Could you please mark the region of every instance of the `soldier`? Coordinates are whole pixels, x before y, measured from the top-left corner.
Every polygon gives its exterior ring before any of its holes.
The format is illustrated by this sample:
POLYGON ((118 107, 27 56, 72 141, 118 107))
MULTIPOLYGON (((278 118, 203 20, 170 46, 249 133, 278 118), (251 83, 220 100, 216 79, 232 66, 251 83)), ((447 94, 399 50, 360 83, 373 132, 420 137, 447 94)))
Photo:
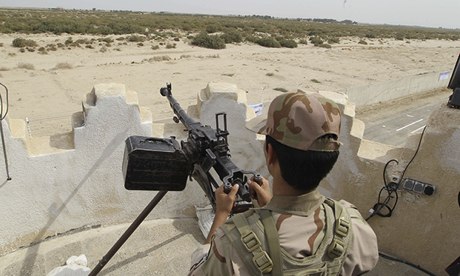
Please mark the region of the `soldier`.
POLYGON ((285 93, 275 98, 270 105, 266 123, 255 125, 259 133, 266 135, 264 149, 267 168, 273 179, 271 194, 268 181, 264 178, 261 185, 249 180, 249 185, 260 207, 233 216, 227 221, 236 197, 238 185, 234 185, 228 194, 224 193, 222 187, 216 190, 216 212, 214 221, 207 239, 208 245, 196 251, 192 257, 191 275, 359 275, 373 269, 378 260, 377 239, 372 229, 365 221, 354 206, 344 200, 338 201, 326 198, 317 191, 317 186, 333 167, 339 155, 340 110, 336 104, 318 94, 297 93, 285 93))

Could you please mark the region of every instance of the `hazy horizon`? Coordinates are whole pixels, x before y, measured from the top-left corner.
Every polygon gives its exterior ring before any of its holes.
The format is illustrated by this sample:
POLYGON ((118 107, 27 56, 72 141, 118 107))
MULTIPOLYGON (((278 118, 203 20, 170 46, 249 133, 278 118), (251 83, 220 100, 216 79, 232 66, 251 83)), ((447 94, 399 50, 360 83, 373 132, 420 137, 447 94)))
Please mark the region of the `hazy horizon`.
POLYGON ((460 0, 445 0, 438 2, 427 0, 420 0, 415 3, 411 0, 390 0, 384 1, 356 0, 291 0, 284 2, 272 0, 257 0, 249 1, 235 0, 231 2, 215 0, 196 0, 192 1, 178 0, 163 0, 155 1, 139 0, 125 1, 119 0, 94 2, 89 0, 46 0, 42 1, 26 0, 0 0, 0 7, 39 8, 85 9, 143 11, 152 12, 164 12, 194 14, 227 15, 253 15, 270 16, 278 18, 321 18, 334 19, 339 21, 346 20, 356 21, 360 23, 398 25, 456 29, 460 29, 460 21, 455 20, 457 11, 460 10, 460 0))

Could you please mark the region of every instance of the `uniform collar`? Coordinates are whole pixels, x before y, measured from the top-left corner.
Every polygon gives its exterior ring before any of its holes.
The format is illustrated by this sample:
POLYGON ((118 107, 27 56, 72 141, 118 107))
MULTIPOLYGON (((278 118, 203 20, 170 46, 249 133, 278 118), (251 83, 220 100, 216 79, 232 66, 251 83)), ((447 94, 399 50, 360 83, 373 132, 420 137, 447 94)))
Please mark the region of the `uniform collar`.
POLYGON ((322 195, 315 189, 315 190, 309 193, 298 196, 273 196, 272 200, 263 208, 268 209, 276 212, 283 213, 290 213, 295 215, 306 216, 310 215, 322 204, 324 200, 324 196, 322 195))

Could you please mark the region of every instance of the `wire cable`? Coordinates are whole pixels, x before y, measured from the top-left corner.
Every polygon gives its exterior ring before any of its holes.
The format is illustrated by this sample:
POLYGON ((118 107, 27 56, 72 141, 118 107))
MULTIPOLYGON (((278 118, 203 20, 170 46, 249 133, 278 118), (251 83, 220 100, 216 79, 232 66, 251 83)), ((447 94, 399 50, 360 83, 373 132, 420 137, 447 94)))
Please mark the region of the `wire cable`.
MULTIPOLYGON (((420 148, 422 139, 426 129, 426 125, 422 132, 415 152, 411 159, 405 167, 403 171, 399 181, 393 185, 389 185, 386 180, 386 172, 388 165, 392 162, 396 162, 396 164, 400 164, 396 159, 392 159, 387 162, 384 167, 383 173, 383 177, 384 185, 379 192, 378 198, 378 202, 373 206, 373 211, 367 219, 366 217, 366 221, 372 217, 376 215, 383 217, 390 217, 398 202, 399 196, 397 190, 409 166, 413 161, 418 153, 420 148), (382 192, 387 191, 387 197, 381 203, 382 192), (389 203, 393 197, 395 200, 392 206, 390 208, 389 203), (387 213, 382 213, 382 209, 386 209, 387 213), (392 197, 393 192, 396 196, 392 197)), ((412 263, 389 255, 379 251, 379 256, 392 261, 396 261, 410 266, 423 272, 431 276, 436 276, 433 273, 419 266, 412 263)))
POLYGON ((4 84, 0 83, 1 86, 5 88, 6 94, 6 104, 5 113, 3 113, 3 105, 4 107, 2 95, 0 93, 0 132, 2 143, 4 156, 6 172, 7 176, 7 181, 11 180, 12 179, 9 174, 8 160, 7 157, 3 128, 3 120, 5 119, 9 109, 8 90, 8 89, 4 84))
POLYGON ((435 276, 435 274, 419 266, 412 263, 398 258, 384 253, 379 251, 379 256, 392 261, 396 261, 410 266, 423 272, 431 276, 435 276))
POLYGON ((372 217, 376 215, 383 217, 390 217, 398 202, 399 196, 397 190, 399 183, 393 183, 393 185, 389 185, 386 180, 386 172, 389 164, 393 162, 400 164, 396 159, 391 159, 385 164, 383 172, 383 178, 384 186, 380 189, 377 202, 372 208, 372 212, 366 220, 367 221, 372 217), (382 194, 384 191, 387 193, 386 197, 382 202, 382 194), (391 207, 389 204, 392 198, 396 199, 391 207), (392 196, 394 192, 395 196, 392 196))
POLYGON ((415 158, 419 151, 423 137, 425 133, 427 126, 425 126, 422 132, 415 152, 411 159, 405 167, 398 182, 399 183, 389 183, 394 185, 389 185, 386 180, 386 171, 388 166, 391 162, 395 162, 398 164, 400 163, 396 159, 392 159, 387 162, 384 167, 383 174, 384 187, 379 191, 378 199, 376 203, 371 210, 372 212, 366 219, 366 221, 372 217, 376 215, 383 217, 390 217, 395 209, 399 199, 398 189, 401 182, 402 181, 407 170, 415 158), (387 191, 387 195, 383 202, 381 200, 383 191, 387 191), (393 197, 395 199, 391 207, 389 203, 393 197), (387 210, 384 214, 382 210, 387 210), (392 196, 394 192, 395 196, 392 196))
POLYGON ((423 136, 424 136, 425 131, 427 127, 425 124, 425 127, 424 127, 419 140, 416 150, 413 156, 406 166, 402 173, 401 177, 400 179, 402 180, 404 176, 407 169, 412 162, 415 158, 420 148, 423 136))

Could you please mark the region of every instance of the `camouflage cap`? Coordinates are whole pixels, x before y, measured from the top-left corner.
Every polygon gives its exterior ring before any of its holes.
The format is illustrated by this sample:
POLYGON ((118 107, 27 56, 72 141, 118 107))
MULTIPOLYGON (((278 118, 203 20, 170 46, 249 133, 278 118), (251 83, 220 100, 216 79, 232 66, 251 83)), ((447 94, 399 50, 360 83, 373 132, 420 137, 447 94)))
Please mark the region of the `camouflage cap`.
POLYGON ((284 145, 300 150, 329 151, 337 151, 340 145, 336 138, 317 139, 327 134, 333 134, 338 137, 340 130, 340 122, 341 116, 339 108, 336 103, 324 97, 317 93, 307 94, 300 92, 288 93, 278 96, 272 101, 268 110, 267 118, 256 118, 248 123, 248 128, 260 134, 268 135, 284 145))

